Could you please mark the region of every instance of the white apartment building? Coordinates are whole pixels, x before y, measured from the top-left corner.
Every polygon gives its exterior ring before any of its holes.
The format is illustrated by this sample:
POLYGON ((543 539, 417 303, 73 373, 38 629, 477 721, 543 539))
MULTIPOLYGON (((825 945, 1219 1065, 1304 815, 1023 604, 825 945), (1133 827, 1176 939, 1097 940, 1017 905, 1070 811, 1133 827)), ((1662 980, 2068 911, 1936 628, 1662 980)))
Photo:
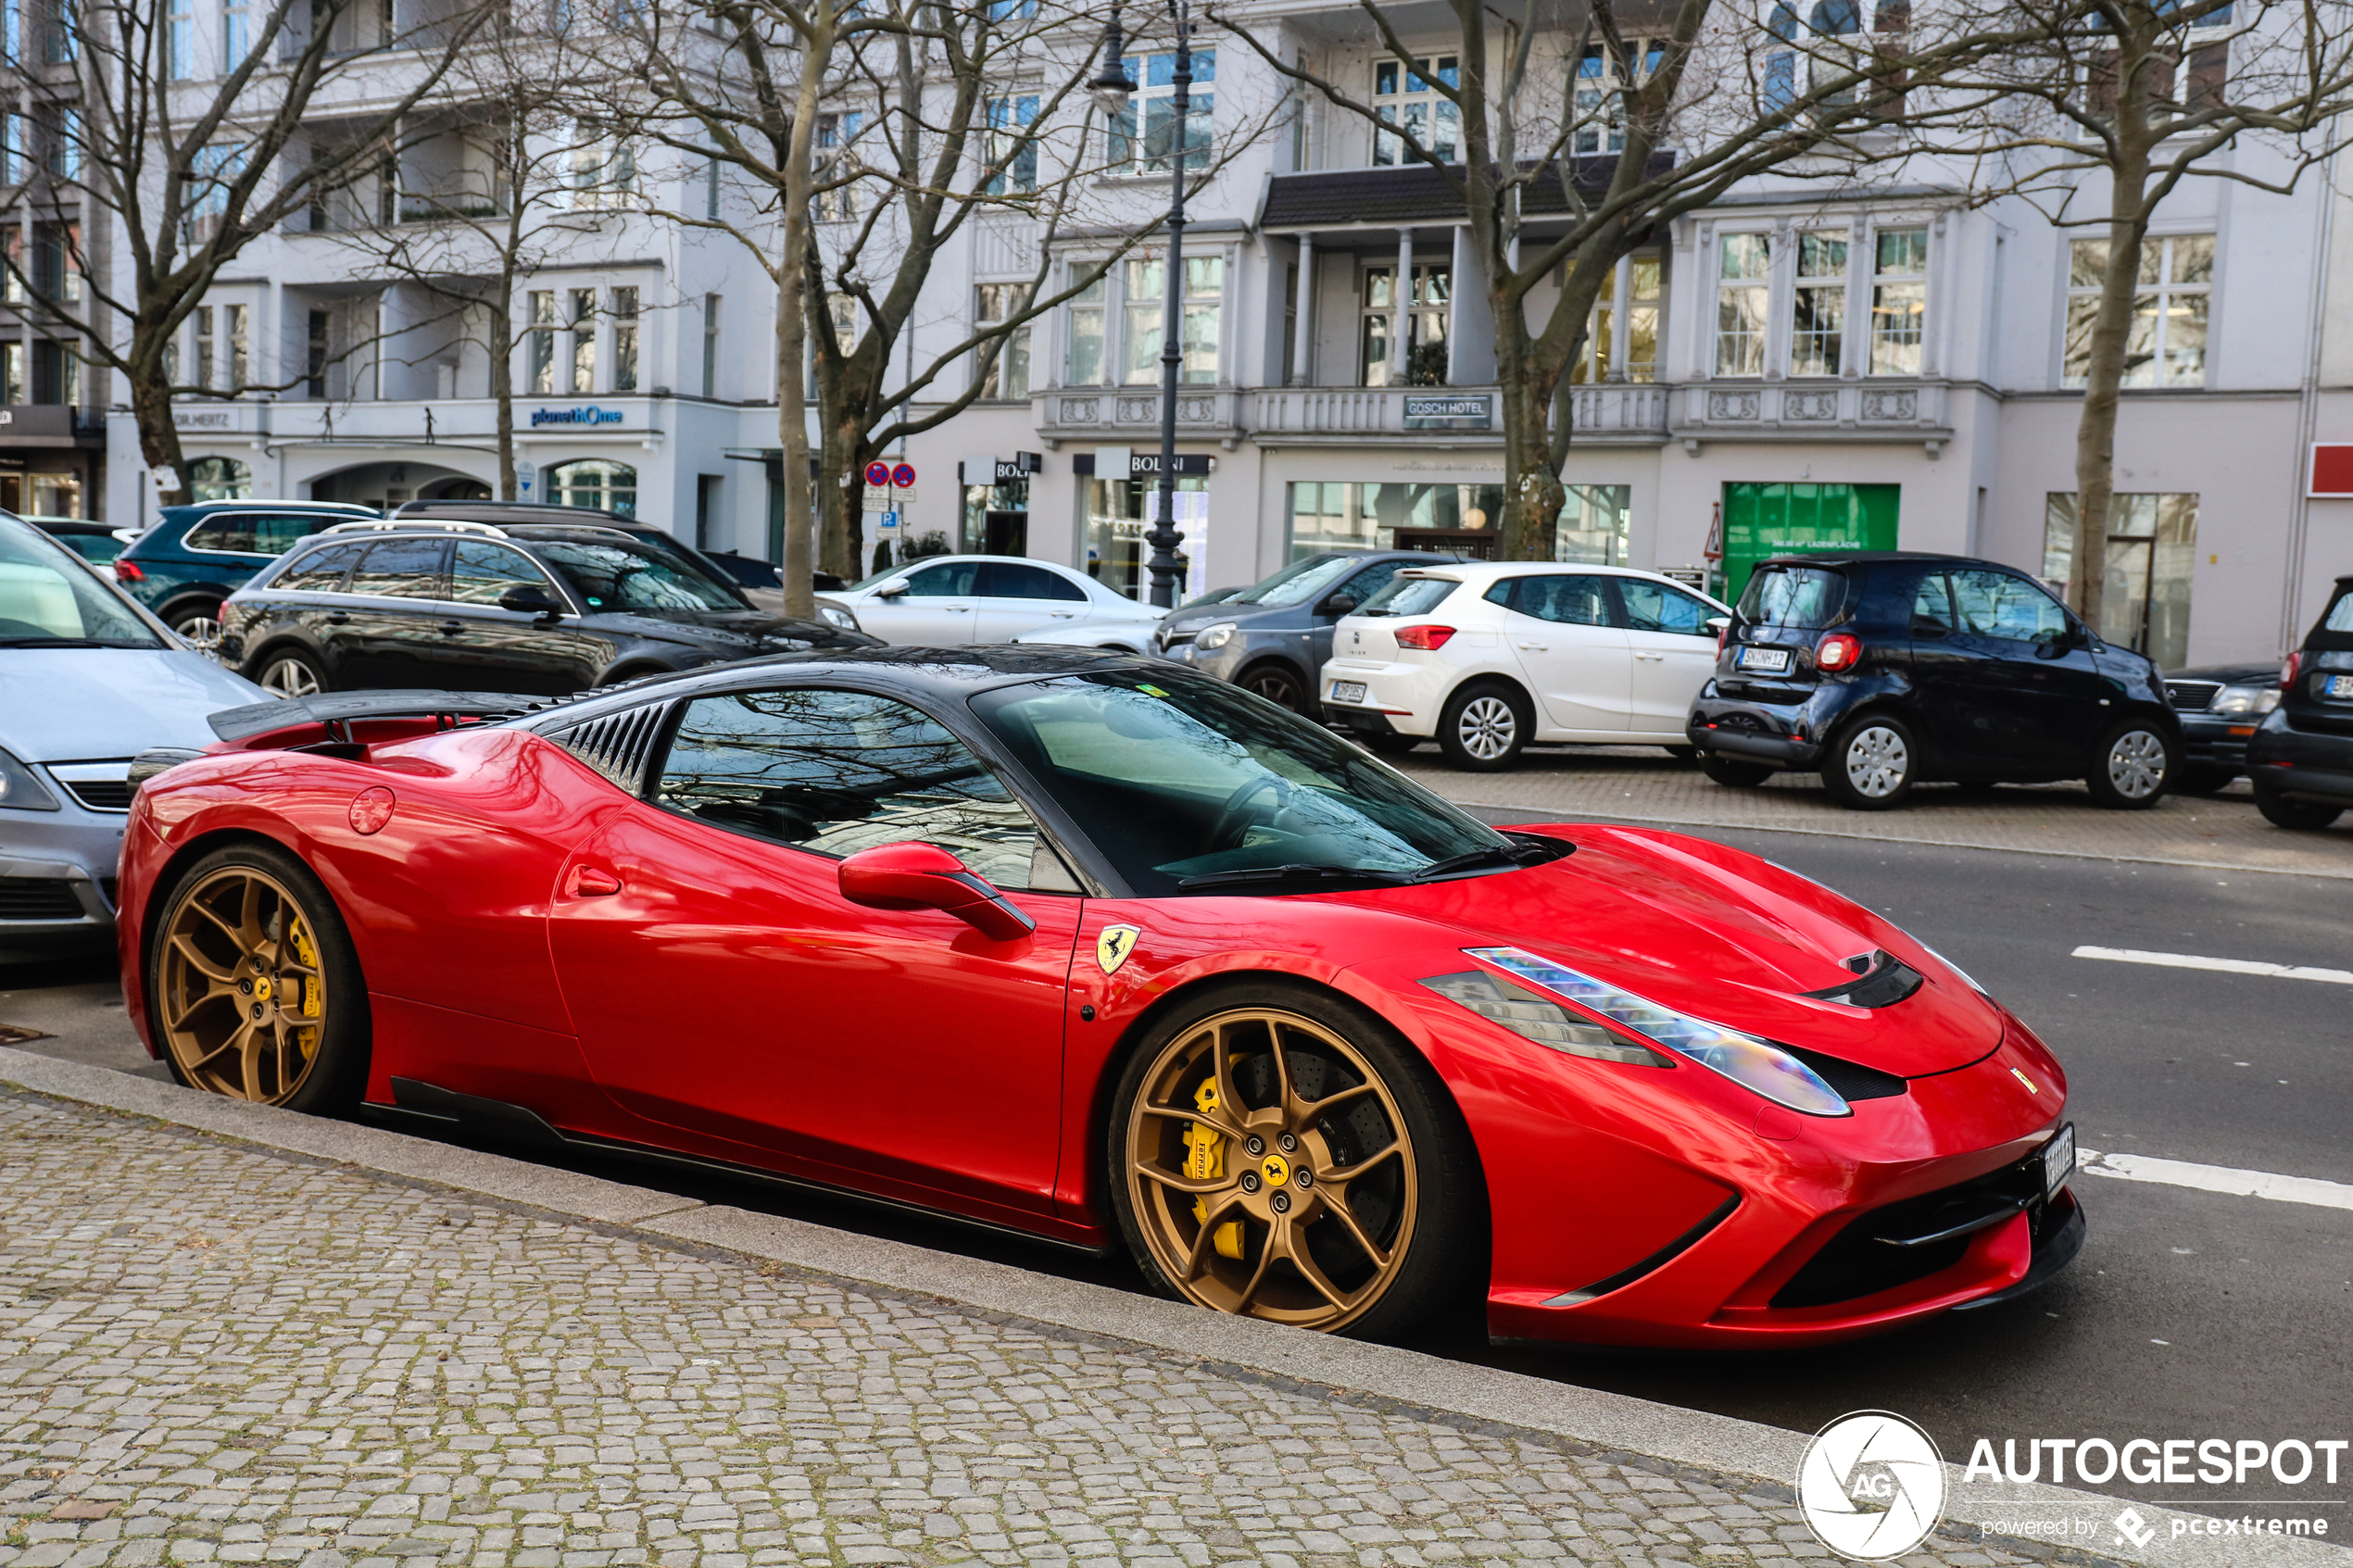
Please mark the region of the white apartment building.
MULTIPOLYGON (((2056 577, 2074 481, 2070 313, 2082 309, 2072 236, 2019 198, 1981 204, 1965 185, 1910 176, 1845 195, 1769 180, 1683 220, 1619 267, 1579 378, 1559 555, 1738 583, 1756 558, 1806 546, 1916 548, 1987 556, 2056 577)), ((1504 471, 1491 336, 1461 215, 1433 170, 1405 163, 1358 118, 1316 104, 1231 153, 1189 207, 1178 463, 1193 589, 1251 581, 1309 551, 1341 545, 1492 552, 1504 471)), ((2162 208, 2150 246, 2135 367, 2120 420, 2108 630, 2171 665, 2271 658, 2297 638, 2331 577, 2353 571, 2353 495, 2311 497, 2314 444, 2353 443, 2353 244, 2320 170, 2284 197, 2221 180, 2190 180, 2162 208)), ((700 543, 773 557, 779 509, 766 282, 731 244, 600 197, 585 204, 573 256, 522 281, 515 307, 539 327, 516 357, 535 495, 625 508, 700 543)), ((484 361, 403 285, 354 280, 347 247, 325 232, 271 235, 209 302, 214 373, 239 352, 278 368, 332 361, 337 369, 278 395, 186 403, 179 415, 190 455, 219 465, 199 478, 260 494, 371 500, 477 492, 494 477, 484 361), (375 357, 336 360, 337 333, 366 330, 388 345, 375 357)), ((1148 245, 1016 340, 985 397, 896 455, 917 471, 888 533, 875 495, 864 545, 908 538, 1074 563, 1141 597, 1145 493, 1157 471, 1163 253, 1148 245)), ((1405 62, 1362 39, 1353 6, 1335 1, 1271 15, 1262 39, 1401 117, 1434 114, 1425 80, 1456 68, 1441 35, 1405 62)), ((911 364, 950 349, 1032 274, 1035 235, 1010 217, 981 217, 934 272, 908 348, 911 364)), ((1196 142, 1257 123, 1288 90, 1250 49, 1205 32, 1197 43, 1196 142)), ((1166 168, 1113 152, 1090 193, 1100 210, 1138 224, 1166 204, 1166 168)), ((116 414, 107 515, 149 506, 127 416, 116 414)), ((695 199, 707 169, 646 158, 633 171, 673 207, 695 199)), ((1168 90, 1164 44, 1135 44, 1139 113, 1168 90)), ((1063 231, 1058 265, 1102 255, 1110 227, 1063 231)), ((2272 155, 2250 144, 2226 155, 2255 174, 2272 155)))

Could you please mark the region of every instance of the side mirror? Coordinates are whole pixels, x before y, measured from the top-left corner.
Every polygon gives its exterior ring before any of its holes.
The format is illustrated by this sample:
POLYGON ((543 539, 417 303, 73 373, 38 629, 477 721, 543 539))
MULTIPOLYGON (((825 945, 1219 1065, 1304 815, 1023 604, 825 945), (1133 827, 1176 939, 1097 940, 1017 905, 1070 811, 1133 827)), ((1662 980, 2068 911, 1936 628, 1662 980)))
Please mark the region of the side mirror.
POLYGON ((1706 630, 1710 634, 1721 639, 1730 628, 1731 622, 1730 618, 1723 616, 1714 616, 1706 619, 1704 624, 1706 630))
POLYGON ((851 903, 882 909, 934 909, 956 917, 994 940, 1009 942, 1033 934, 1036 923, 986 880, 967 871, 957 856, 936 846, 914 841, 874 847, 852 854, 838 863, 837 879, 841 895, 851 903))
POLYGON ((561 616, 565 609, 541 586, 526 583, 504 590, 497 602, 499 608, 511 612, 525 613, 545 617, 561 616))
POLYGON ((1317 607, 1317 614, 1337 618, 1353 612, 1357 607, 1357 600, 1347 593, 1336 593, 1324 599, 1317 607))
POLYGON ((875 597, 885 598, 894 598, 907 593, 911 585, 909 581, 903 580, 876 588, 874 592, 875 597))

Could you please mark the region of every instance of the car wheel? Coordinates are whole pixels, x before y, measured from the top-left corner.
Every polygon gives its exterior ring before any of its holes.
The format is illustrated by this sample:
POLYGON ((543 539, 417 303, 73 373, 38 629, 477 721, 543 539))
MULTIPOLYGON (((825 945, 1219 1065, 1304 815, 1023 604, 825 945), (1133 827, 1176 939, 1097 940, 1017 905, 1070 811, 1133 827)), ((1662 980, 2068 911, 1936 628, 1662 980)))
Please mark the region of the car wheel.
POLYGON ((1437 736, 1442 755, 1455 767, 1475 771, 1501 771, 1514 766, 1532 727, 1532 713, 1525 696, 1514 688, 1494 683, 1466 686, 1454 693, 1444 705, 1437 736))
POLYGON ((1146 1280, 1162 1293, 1220 1311, 1326 1332, 1393 1339, 1425 1320, 1469 1280, 1481 1278, 1478 1165, 1469 1136, 1433 1073, 1377 1019, 1353 1005, 1296 985, 1266 983, 1222 987, 1160 1022, 1131 1056, 1116 1095, 1107 1149, 1118 1225, 1146 1280))
POLYGON ((1728 758, 1714 754, 1703 754, 1698 764, 1705 776, 1719 785, 1735 788, 1749 788, 1760 785, 1777 771, 1768 764, 1728 758))
POLYGON ((2239 775, 2235 770, 2214 765, 2183 765, 2176 770, 2175 776, 2169 782, 2168 788, 2171 793, 2202 796, 2212 796, 2227 788, 2239 775))
POLYGON ((2109 731, 2094 751, 2094 765, 2085 781, 2095 803, 2112 809, 2145 809, 2154 806, 2165 792, 2172 768, 2171 745, 2165 735, 2144 721, 2127 720, 2109 731))
POLYGON ((208 656, 216 656, 221 637, 220 605, 214 601, 191 601, 172 608, 164 618, 168 626, 208 656))
POLYGON ((273 845, 242 844, 203 857, 163 901, 147 960, 149 1024, 178 1082, 220 1095, 329 1115, 350 1115, 360 1102, 368 1072, 370 1024, 364 985, 347 932, 325 889, 297 859, 273 845))
POLYGON ((1902 721, 1887 715, 1868 713, 1847 725, 1829 749, 1821 772, 1827 790, 1836 801, 1851 809, 1888 809, 1901 803, 1909 794, 1918 774, 1918 747, 1910 730, 1902 721))
POLYGON ((2256 804, 2264 818, 2277 827, 2296 831, 2316 831, 2327 828, 2343 813, 2343 808, 2321 803, 2290 800, 2259 784, 2255 791, 2256 804))
POLYGON ((1296 673, 1288 667, 1279 663, 1266 662, 1246 669, 1237 677, 1236 684, 1247 690, 1295 713, 1304 713, 1306 709, 1306 694, 1303 684, 1296 673))
POLYGON ((304 653, 289 650, 272 653, 263 662, 256 683, 283 697, 295 698, 319 694, 328 689, 327 678, 315 660, 304 653))
POLYGON ((1403 756, 1415 751, 1424 737, 1390 733, 1359 734, 1355 737, 1369 749, 1383 756, 1403 756))

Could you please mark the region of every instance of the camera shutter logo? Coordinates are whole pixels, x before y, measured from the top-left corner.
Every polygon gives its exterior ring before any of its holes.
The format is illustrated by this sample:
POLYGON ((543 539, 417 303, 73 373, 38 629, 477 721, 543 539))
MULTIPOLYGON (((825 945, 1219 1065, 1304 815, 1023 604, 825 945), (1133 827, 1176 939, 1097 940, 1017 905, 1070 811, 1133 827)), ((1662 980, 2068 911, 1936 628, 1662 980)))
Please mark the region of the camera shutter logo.
POLYGON ((1823 1545, 1841 1556, 1868 1562, 1891 1559, 1914 1549, 1939 1523, 1944 1499, 1945 1479, 1940 1454, 1927 1433, 1907 1419, 1884 1411, 1860 1411, 1835 1420, 1817 1433, 1802 1460, 1797 1484, 1798 1501, 1808 1526, 1823 1545))

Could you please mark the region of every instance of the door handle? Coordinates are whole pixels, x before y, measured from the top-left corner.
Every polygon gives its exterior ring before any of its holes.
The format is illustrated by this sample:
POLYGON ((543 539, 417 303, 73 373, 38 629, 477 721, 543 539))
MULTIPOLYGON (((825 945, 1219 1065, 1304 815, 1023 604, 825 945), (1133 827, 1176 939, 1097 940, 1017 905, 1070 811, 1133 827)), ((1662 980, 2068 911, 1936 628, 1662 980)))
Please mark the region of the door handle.
POLYGON ((1534 651, 1548 651, 1549 645, 1540 643, 1525 642, 1519 642, 1516 646, 1524 650, 1534 651))
POLYGON ((333 625, 339 625, 347 624, 351 619, 349 613, 339 610, 335 610, 328 613, 324 618, 326 623, 333 625))
POLYGON ((617 876, 601 869, 585 865, 576 865, 569 874, 565 886, 566 895, 573 897, 598 897, 614 895, 621 891, 622 884, 617 876))
POLYGON ((459 634, 464 629, 463 623, 456 621, 445 621, 438 623, 438 630, 444 636, 452 636, 459 634))
POLYGON ((1638 660, 1652 661, 1663 661, 1665 655, 1658 653, 1646 653, 1637 652, 1634 656, 1638 660))

